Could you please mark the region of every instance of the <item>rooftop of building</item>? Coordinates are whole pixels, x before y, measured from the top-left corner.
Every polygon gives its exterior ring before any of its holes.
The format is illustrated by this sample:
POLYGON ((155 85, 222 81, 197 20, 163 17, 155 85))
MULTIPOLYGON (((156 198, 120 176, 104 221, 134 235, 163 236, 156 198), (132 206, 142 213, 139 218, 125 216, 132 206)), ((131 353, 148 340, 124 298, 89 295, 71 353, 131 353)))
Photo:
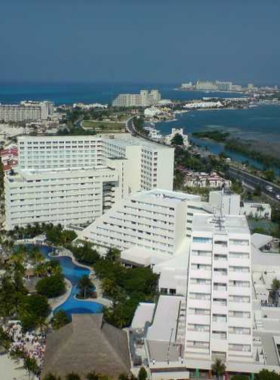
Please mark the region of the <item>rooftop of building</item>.
MULTIPOLYGON (((151 250, 146 249, 146 248, 135 246, 132 247, 121 252, 121 260, 126 263, 129 264, 137 266, 142 266, 146 267, 160 263, 166 260, 166 259, 162 253, 157 253, 151 250)), ((168 259, 171 256, 167 254, 166 255, 168 259)))
POLYGON ((130 373, 130 359, 127 336, 126 332, 110 325, 103 321, 103 314, 73 314, 71 323, 48 335, 42 377, 51 372, 63 377, 72 372, 76 372, 83 376, 92 371, 114 379, 118 378, 120 374, 126 373, 130 373))
POLYGON ((175 342, 177 329, 178 320, 181 304, 185 302, 185 297, 179 296, 167 296, 161 295, 158 301, 152 325, 148 330, 147 339, 151 341, 156 341, 175 342))
POLYGON ((261 248, 270 242, 274 239, 272 236, 257 233, 253 233, 251 237, 251 242, 255 247, 259 249, 261 248))
POLYGON ((147 325, 147 323, 151 323, 153 319, 155 308, 156 307, 155 303, 142 303, 144 302, 140 303, 139 304, 136 310, 131 324, 131 328, 134 329, 144 329, 147 325))
POLYGON ((142 138, 136 137, 130 136, 132 135, 125 134, 121 135, 121 134, 116 137, 118 138, 105 138, 103 139, 109 143, 112 143, 120 147, 133 146, 141 146, 158 150, 162 150, 173 149, 172 147, 150 141, 142 138))
POLYGON ((138 198, 139 200, 152 199, 165 200, 163 201, 174 203, 180 203, 188 200, 193 201, 200 201, 201 197, 197 195, 187 194, 174 191, 171 191, 159 189, 152 189, 154 190, 145 191, 141 191, 135 194, 133 198, 138 198))
POLYGON ((246 216, 228 215, 223 216, 217 215, 208 215, 200 214, 198 215, 194 215, 193 222, 193 232, 201 231, 210 232, 217 232, 250 234, 250 232, 247 221, 246 216))
POLYGON ((74 176, 82 175, 80 176, 94 175, 98 174, 98 171, 103 171, 114 172, 114 169, 110 168, 106 166, 96 166, 98 167, 80 168, 75 168, 43 169, 34 170, 28 169, 21 169, 17 167, 12 169, 10 172, 7 172, 6 177, 10 182, 22 181, 27 180, 34 180, 34 175, 38 179, 46 177, 56 177, 59 173, 65 177, 74 176))
POLYGON ((94 135, 67 136, 33 136, 27 135, 29 136, 19 136, 17 139, 18 142, 29 141, 77 141, 83 140, 82 141, 86 140, 90 141, 97 140, 101 140, 101 137, 94 135))

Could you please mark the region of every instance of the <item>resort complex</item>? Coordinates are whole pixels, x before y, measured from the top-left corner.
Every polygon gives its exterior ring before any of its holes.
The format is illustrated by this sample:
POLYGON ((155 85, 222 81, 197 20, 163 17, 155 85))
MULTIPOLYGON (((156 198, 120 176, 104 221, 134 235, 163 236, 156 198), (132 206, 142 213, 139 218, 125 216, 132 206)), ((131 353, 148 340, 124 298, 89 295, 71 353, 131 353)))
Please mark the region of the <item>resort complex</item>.
POLYGON ((112 103, 113 107, 146 107, 154 105, 158 103, 161 99, 161 95, 158 90, 146 91, 148 90, 142 90, 141 89, 140 94, 120 94, 112 103))
MULTIPOLYGON (((223 157, 198 158, 183 128, 172 128, 170 135, 157 142, 145 133, 141 117, 130 116, 126 124, 127 133, 80 134, 20 136, 1 151, 1 203, 3 228, 0 232, 0 350, 0 364, 10 376, 4 380, 13 380, 16 369, 14 360, 18 360, 27 372, 43 380, 92 380, 105 379, 132 380, 135 376, 140 380, 148 378, 156 380, 206 378, 219 374, 228 378, 236 375, 252 379, 264 370, 280 373, 280 270, 279 239, 252 228, 252 222, 273 225, 271 221, 275 207, 256 196, 257 190, 246 200, 241 184, 225 175, 223 171, 230 161, 223 157), (217 172, 210 169, 209 160, 217 160, 217 172), (189 161, 191 166, 201 168, 205 164, 205 172, 187 168, 189 161)), ((268 194, 274 188, 264 181, 268 194)))
POLYGON ((18 105, 12 104, 0 104, 0 122, 20 122, 27 121, 46 120, 52 115, 54 110, 54 106, 52 102, 43 101, 45 102, 22 102, 18 105))
POLYGON ((174 149, 126 135, 120 138, 107 138, 92 136, 62 137, 19 137, 18 142, 18 167, 6 173, 5 182, 6 228, 12 229, 16 226, 26 226, 33 223, 49 223, 67 225, 86 225, 92 222, 115 204, 132 194, 142 189, 162 188, 172 190, 173 184, 174 149))

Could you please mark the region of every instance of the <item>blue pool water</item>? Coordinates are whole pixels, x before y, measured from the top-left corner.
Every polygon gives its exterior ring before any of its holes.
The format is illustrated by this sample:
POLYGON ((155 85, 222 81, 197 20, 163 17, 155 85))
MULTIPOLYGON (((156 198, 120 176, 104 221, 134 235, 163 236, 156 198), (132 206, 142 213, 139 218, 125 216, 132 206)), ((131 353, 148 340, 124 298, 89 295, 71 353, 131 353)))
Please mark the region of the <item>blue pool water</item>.
POLYGON ((90 271, 89 269, 83 268, 78 266, 73 263, 71 258, 67 257, 52 257, 48 255, 52 252, 52 248, 45 246, 38 247, 42 254, 47 258, 52 260, 59 261, 64 275, 72 284, 72 288, 71 293, 65 302, 54 310, 54 313, 60 310, 64 310, 70 317, 72 314, 76 314, 97 313, 102 312, 103 306, 97 302, 77 300, 73 297, 80 292, 77 287, 79 279, 85 275, 89 275, 90 271))

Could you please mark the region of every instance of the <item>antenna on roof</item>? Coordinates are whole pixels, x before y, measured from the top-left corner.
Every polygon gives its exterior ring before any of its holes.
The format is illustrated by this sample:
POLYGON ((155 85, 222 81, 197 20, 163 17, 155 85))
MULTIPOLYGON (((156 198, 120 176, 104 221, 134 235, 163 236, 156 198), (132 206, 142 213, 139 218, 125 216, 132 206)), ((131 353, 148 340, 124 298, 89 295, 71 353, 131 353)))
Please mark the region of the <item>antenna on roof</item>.
POLYGON ((221 197, 220 210, 220 214, 222 218, 223 216, 223 196, 225 192, 225 183, 224 181, 221 187, 221 197))

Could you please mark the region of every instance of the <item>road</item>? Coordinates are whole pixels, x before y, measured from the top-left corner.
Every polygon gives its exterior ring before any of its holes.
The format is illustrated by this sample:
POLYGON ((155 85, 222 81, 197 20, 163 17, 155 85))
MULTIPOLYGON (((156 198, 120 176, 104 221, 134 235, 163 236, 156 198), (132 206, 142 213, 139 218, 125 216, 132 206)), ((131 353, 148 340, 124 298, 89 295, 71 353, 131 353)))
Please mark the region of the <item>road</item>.
MULTIPOLYGON (((245 171, 231 167, 230 167, 228 171, 230 176, 243 182, 244 185, 249 187, 255 189, 259 187, 261 190, 261 192, 276 202, 280 203, 280 199, 276 199, 276 195, 280 194, 280 187, 272 183, 260 178, 253 175, 245 171), (272 187, 272 191, 267 190, 268 185, 272 187)), ((139 134, 134 127, 133 118, 130 118, 126 124, 127 131, 134 136, 140 136, 145 139, 150 140, 145 136, 139 134)))
POLYGON ((230 167, 228 171, 231 177, 232 177, 241 181, 246 185, 255 189, 255 188, 259 187, 260 188, 262 193, 268 196, 276 202, 280 202, 276 197, 277 194, 280 194, 280 187, 272 183, 260 178, 253 175, 242 170, 231 167, 230 167), (272 191, 267 190, 267 186, 271 186, 272 187, 272 191))

